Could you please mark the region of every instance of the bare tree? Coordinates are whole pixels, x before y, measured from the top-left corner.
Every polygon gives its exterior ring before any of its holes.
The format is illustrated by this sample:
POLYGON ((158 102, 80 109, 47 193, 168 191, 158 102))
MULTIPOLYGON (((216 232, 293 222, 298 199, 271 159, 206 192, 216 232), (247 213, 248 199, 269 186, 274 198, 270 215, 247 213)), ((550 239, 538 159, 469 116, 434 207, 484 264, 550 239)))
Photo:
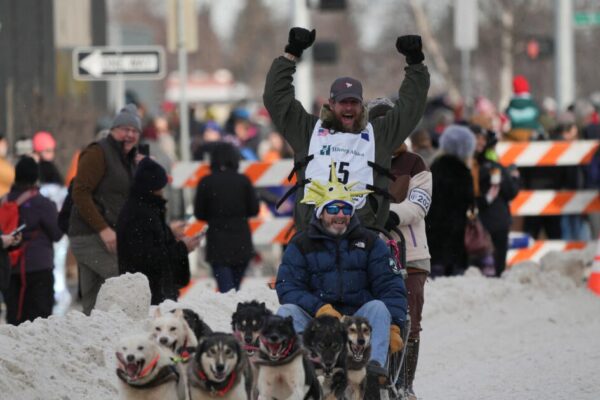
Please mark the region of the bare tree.
POLYGON ((410 6, 414 15, 418 31, 421 35, 423 39, 423 43, 426 50, 431 56, 431 58, 437 69, 445 79, 448 90, 448 94, 453 98, 457 98, 461 96, 457 85, 444 56, 440 48, 439 43, 431 29, 429 21, 420 1, 416 0, 409 0, 410 6))
POLYGON ((247 0, 245 8, 238 15, 231 48, 231 52, 227 55, 227 62, 236 80, 244 82, 250 86, 257 99, 261 97, 264 84, 265 75, 273 58, 279 53, 274 53, 274 48, 283 49, 287 36, 283 34, 282 27, 278 27, 269 9, 267 9, 261 0, 247 0))

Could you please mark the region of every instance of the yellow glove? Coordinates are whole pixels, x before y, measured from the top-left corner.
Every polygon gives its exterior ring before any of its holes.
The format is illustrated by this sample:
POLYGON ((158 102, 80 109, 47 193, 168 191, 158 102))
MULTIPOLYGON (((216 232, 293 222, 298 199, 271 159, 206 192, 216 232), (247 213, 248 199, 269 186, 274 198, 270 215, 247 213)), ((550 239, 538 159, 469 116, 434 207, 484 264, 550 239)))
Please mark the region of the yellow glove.
POLYGON ((315 317, 319 317, 325 315, 331 316, 340 319, 342 318, 342 316, 338 311, 333 308, 331 304, 326 304, 317 310, 315 317))
POLYGON ((404 345, 401 335, 401 333, 400 328, 396 325, 391 324, 390 329, 390 345, 389 345, 391 353, 395 353, 403 349, 404 345))

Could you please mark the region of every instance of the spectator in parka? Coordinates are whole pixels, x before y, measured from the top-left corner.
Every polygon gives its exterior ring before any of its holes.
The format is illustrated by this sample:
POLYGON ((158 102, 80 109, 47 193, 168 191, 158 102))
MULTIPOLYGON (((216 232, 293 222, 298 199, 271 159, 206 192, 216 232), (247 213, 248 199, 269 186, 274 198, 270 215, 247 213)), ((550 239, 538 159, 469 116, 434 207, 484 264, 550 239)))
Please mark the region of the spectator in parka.
POLYGON ((490 234, 494 247, 494 267, 493 276, 499 277, 505 269, 509 232, 512 221, 510 210, 510 203, 517 195, 520 189, 519 172, 513 165, 509 170, 493 159, 494 149, 497 141, 495 133, 484 129, 478 126, 471 126, 471 130, 476 134, 476 141, 475 156, 472 169, 472 175, 474 179, 474 193, 476 197, 480 220, 482 224, 490 234))
POLYGON ((166 221, 166 200, 163 196, 168 179, 165 169, 151 158, 146 157, 138 164, 129 196, 121 210, 116 227, 119 274, 141 272, 148 278, 151 294, 151 304, 156 305, 167 299, 178 300, 178 290, 189 283, 190 277, 188 254, 198 246, 199 236, 183 237, 180 241, 176 239, 166 221))
POLYGON ((464 244, 465 229, 467 222, 467 210, 475 203, 473 180, 470 170, 474 154, 475 144, 475 136, 467 127, 458 125, 450 125, 445 129, 440 138, 440 146, 441 154, 435 160, 431 166, 432 180, 432 200, 430 209, 426 217, 426 229, 431 259, 431 276, 454 275, 461 274, 467 267, 467 256, 464 244))
POLYGON ((257 196, 250 180, 244 175, 238 172, 240 155, 237 149, 228 143, 220 143, 214 147, 211 157, 211 174, 205 177, 199 182, 194 203, 194 214, 197 219, 208 222, 206 250, 206 260, 211 266, 220 292, 224 293, 232 289, 238 290, 254 251, 248 219, 258 214, 259 206, 257 196))
MULTIPOLYGON (((416 400, 413 385, 419 354, 422 312, 424 304, 424 286, 431 269, 428 245, 425 226, 425 218, 431 205, 432 187, 432 175, 425 161, 418 154, 408 151, 406 145, 402 144, 394 153, 390 171, 396 179, 390 184, 389 191, 393 198, 390 204, 390 212, 386 228, 397 242, 404 239, 406 252, 406 269, 408 274, 405 280, 408 300, 408 308, 411 319, 411 325, 406 349, 405 362, 406 371, 403 384, 410 400, 416 400)), ((369 102, 369 121, 384 117, 393 107, 393 103, 386 97, 369 102)))
POLYGON ((529 84, 525 77, 521 75, 516 75, 513 80, 513 95, 506 110, 506 114, 510 120, 511 127, 510 131, 506 134, 506 139, 514 141, 526 141, 538 139, 543 133, 543 129, 539 123, 540 113, 539 108, 531 96, 529 89, 529 84))
POLYGON ((19 206, 19 224, 26 224, 22 234, 23 238, 17 259, 13 259, 9 289, 6 299, 7 309, 7 323, 17 325, 25 321, 32 321, 38 317, 46 318, 51 315, 54 303, 54 291, 53 260, 54 254, 53 243, 58 241, 63 234, 58 225, 57 219, 58 215, 56 207, 52 201, 41 195, 36 184, 39 178, 39 166, 33 158, 24 155, 18 162, 15 169, 15 182, 7 196, 8 201, 16 202, 19 206))
POLYGON ((106 279, 118 275, 115 228, 118 216, 129 192, 137 159, 137 145, 140 137, 142 126, 135 104, 127 104, 112 121, 109 135, 84 149, 79 159, 77 173, 74 179, 72 191, 73 206, 69 224, 69 237, 72 251, 78 263, 81 298, 84 313, 89 315, 95 304, 98 291, 106 279))
POLYGON ((351 191, 355 184, 345 185, 338 181, 332 162, 330 182, 311 181, 308 192, 303 201, 314 203, 315 211, 309 227, 295 236, 285 250, 276 280, 276 290, 281 307, 276 313, 281 316, 292 316, 295 330, 301 334, 313 317, 328 315, 340 318, 344 315, 355 315, 367 318, 372 326, 371 357, 367 370, 367 399, 379 399, 378 377, 388 376, 385 367, 389 348, 393 353, 403 348, 401 329, 405 324, 407 308, 406 291, 403 279, 390 265, 390 254, 386 245, 375 232, 362 227, 355 214, 353 199, 363 194, 365 190, 351 191))
MULTIPOLYGON (((296 70, 296 65, 304 50, 310 47, 315 40, 316 32, 296 27, 290 30, 288 42, 283 55, 274 60, 266 79, 263 100, 275 126, 292 147, 295 161, 294 169, 297 173, 298 189, 308 179, 328 180, 330 159, 336 163, 338 178, 344 183, 354 181, 359 183, 360 188, 369 188, 374 192, 357 200, 355 205, 358 217, 364 224, 383 228, 387 219, 389 205, 386 191, 389 181, 389 170, 392 153, 410 134, 423 114, 430 81, 427 68, 422 62, 424 58, 420 36, 400 36, 396 42, 397 51, 406 57, 406 74, 398 93, 399 97, 390 113, 372 124, 368 123, 361 82, 350 77, 341 77, 335 80, 331 86, 328 103, 322 107, 319 117, 308 113, 296 99, 292 77, 296 70)), ((308 227, 314 209, 313 205, 301 203, 303 196, 300 192, 296 198, 294 220, 296 229, 302 231, 308 227)))

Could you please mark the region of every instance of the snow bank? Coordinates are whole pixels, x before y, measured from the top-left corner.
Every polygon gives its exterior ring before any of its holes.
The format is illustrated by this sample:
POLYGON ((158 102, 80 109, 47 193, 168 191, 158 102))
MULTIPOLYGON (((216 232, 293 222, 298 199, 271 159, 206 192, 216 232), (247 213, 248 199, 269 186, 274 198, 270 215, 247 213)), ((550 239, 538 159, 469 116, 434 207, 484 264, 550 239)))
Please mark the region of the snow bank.
MULTIPOLYGON (((594 376, 600 361, 600 299, 583 288, 576 268, 566 262, 545 270, 536 263, 518 265, 501 279, 487 279, 472 268, 462 277, 436 279, 427 283, 420 358, 415 387, 421 399, 482 399, 501 400, 517 395, 523 398, 562 398, 595 399, 600 390, 600 381, 594 376)), ((120 337, 147 329, 149 310, 149 291, 144 277, 137 274, 111 279, 102 289, 99 303, 101 310, 95 310, 89 318, 78 312, 23 324, 18 327, 0 325, 0 399, 84 399, 88 400, 117 398, 114 347, 120 337)), ((165 302, 160 308, 188 307, 196 310, 214 330, 230 331, 230 316, 239 301, 258 299, 266 302, 269 308, 276 310, 278 304, 275 292, 269 289, 265 279, 247 279, 239 293, 216 294, 212 280, 200 281, 179 303, 165 302)))

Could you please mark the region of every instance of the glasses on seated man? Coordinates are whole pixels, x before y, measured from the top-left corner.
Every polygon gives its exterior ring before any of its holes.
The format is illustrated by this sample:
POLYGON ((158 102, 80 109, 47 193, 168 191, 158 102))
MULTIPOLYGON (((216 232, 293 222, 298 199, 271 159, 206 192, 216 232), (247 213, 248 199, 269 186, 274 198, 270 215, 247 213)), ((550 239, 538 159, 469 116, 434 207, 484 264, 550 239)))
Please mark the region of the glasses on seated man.
POLYGON ((353 209, 350 205, 344 204, 343 205, 339 204, 330 204, 325 207, 325 210, 328 214, 333 215, 337 215, 340 211, 340 209, 343 213, 343 215, 349 216, 353 214, 353 209))

